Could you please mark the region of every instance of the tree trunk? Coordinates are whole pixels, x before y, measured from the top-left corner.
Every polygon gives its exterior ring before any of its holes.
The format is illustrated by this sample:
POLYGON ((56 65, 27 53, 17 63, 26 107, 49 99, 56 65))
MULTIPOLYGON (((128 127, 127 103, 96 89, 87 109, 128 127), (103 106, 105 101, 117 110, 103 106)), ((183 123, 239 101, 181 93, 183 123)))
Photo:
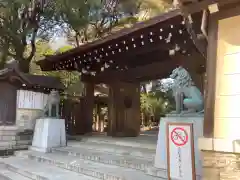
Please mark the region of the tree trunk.
POLYGON ((30 62, 24 59, 22 60, 20 60, 19 63, 19 69, 20 71, 25 73, 29 73, 30 69, 30 62))

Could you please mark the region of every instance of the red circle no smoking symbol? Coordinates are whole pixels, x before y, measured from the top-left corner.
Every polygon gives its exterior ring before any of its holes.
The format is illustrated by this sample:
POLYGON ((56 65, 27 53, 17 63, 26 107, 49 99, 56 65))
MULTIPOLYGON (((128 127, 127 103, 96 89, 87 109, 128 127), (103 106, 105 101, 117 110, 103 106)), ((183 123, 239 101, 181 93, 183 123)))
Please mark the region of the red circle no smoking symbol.
POLYGON ((171 139, 173 143, 177 146, 184 146, 188 141, 188 135, 185 129, 178 127, 177 127, 173 129, 171 133, 171 139))

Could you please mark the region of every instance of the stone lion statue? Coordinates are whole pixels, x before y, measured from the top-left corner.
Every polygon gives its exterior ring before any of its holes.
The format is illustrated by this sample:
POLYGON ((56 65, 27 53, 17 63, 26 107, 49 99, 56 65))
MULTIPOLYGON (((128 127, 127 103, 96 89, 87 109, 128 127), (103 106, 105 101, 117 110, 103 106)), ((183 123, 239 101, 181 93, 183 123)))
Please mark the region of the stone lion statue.
POLYGON ((60 100, 60 96, 58 92, 59 91, 53 90, 52 90, 49 95, 47 101, 47 103, 44 109, 44 115, 48 117, 54 117, 59 118, 59 108, 60 100), (54 112, 53 110, 54 107, 54 112))
POLYGON ((180 66, 173 70, 171 75, 170 76, 174 81, 172 88, 174 98, 175 98, 176 105, 176 109, 177 110, 172 113, 180 114, 185 113, 190 113, 203 112, 204 106, 203 108, 203 104, 204 102, 203 97, 200 91, 194 84, 190 75, 186 69, 181 66, 180 66))

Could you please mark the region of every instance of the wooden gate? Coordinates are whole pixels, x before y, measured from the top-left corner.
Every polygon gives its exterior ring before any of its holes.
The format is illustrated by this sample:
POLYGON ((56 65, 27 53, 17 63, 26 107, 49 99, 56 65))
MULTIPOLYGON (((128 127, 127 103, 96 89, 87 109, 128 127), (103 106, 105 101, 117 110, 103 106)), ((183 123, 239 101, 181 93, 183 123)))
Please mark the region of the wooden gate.
POLYGON ((83 128, 81 124, 82 117, 81 116, 82 112, 81 114, 81 100, 79 101, 74 100, 70 99, 65 99, 67 100, 63 100, 60 107, 61 112, 61 116, 64 120, 65 118, 66 132, 68 135, 72 135, 83 134, 82 129, 83 128))

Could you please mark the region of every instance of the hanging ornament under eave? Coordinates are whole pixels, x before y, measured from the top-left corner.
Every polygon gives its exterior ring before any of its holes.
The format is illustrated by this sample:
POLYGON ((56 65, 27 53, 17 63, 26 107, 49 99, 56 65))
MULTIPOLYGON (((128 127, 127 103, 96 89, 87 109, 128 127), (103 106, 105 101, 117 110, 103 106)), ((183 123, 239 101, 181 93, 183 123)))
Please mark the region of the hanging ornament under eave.
POLYGON ((109 68, 110 67, 106 62, 104 65, 105 68, 109 68))
POLYGON ((83 67, 82 72, 84 74, 88 73, 87 72, 83 67))
POLYGON ((95 76, 96 74, 96 72, 90 72, 90 75, 95 76))
POLYGON ((184 50, 182 52, 183 54, 187 54, 185 53, 188 51, 184 50))
POLYGON ((180 47, 177 43, 175 46, 175 51, 178 51, 176 52, 180 51, 180 47))
POLYGON ((169 50, 169 54, 170 56, 174 56, 175 54, 175 50, 173 49, 171 50, 169 50))
POLYGON ((171 41, 172 34, 170 32, 168 36, 165 40, 167 42, 165 43, 170 43, 171 41))

